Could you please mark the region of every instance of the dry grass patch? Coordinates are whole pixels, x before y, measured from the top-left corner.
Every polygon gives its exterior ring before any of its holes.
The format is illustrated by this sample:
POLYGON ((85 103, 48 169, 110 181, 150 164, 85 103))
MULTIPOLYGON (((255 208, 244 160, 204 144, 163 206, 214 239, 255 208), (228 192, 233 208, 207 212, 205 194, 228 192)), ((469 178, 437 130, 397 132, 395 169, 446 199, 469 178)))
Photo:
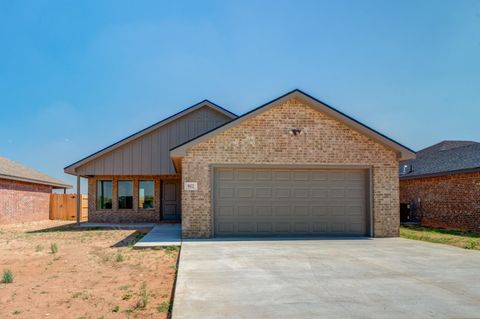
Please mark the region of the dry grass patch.
POLYGON ((147 230, 79 230, 70 226, 68 222, 47 221, 16 225, 0 226, 0 272, 8 270, 13 274, 14 282, 7 284, 0 284, 0 318, 92 318, 168 318, 168 312, 159 311, 158 305, 169 305, 176 273, 175 268, 178 256, 178 248, 153 250, 149 249, 135 250, 130 247, 145 234, 147 230))

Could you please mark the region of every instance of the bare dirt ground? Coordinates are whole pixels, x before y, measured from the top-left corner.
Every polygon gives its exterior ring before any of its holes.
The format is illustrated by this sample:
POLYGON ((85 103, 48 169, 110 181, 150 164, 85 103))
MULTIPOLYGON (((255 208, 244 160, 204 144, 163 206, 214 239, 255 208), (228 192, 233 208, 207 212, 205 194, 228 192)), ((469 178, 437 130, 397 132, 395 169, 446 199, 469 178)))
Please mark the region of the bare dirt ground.
POLYGON ((7 269, 13 273, 13 283, 0 283, 0 318, 163 318, 167 318, 170 305, 176 270, 176 265, 179 251, 178 247, 154 250, 150 249, 132 250, 132 243, 142 235, 142 231, 128 230, 93 229, 83 230, 70 227, 72 222, 49 221, 0 226, 0 277, 7 269), (58 252, 52 253, 57 245, 58 252))

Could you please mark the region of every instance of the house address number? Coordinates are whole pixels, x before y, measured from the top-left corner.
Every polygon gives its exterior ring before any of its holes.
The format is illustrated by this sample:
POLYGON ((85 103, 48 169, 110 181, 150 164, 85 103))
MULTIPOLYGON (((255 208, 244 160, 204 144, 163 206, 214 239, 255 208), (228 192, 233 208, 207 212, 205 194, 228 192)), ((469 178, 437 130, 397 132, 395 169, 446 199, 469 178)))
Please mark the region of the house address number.
POLYGON ((187 191, 197 191, 198 187, 197 182, 185 182, 184 185, 184 190, 187 191))

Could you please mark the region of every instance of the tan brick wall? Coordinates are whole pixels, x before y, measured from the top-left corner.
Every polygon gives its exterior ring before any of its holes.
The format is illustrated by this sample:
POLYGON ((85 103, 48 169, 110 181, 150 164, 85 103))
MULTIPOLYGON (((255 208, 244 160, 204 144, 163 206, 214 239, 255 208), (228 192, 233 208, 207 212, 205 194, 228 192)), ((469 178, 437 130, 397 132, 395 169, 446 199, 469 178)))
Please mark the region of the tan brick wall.
POLYGON ((270 164, 345 165, 367 165, 372 167, 373 181, 373 209, 374 231, 376 237, 399 236, 399 194, 398 163, 395 152, 353 130, 336 120, 321 113, 297 100, 293 99, 270 109, 191 148, 182 160, 182 173, 184 181, 198 181, 198 191, 184 191, 182 197, 182 225, 184 237, 208 237, 212 236, 211 181, 211 164, 270 164), (288 128, 302 128, 302 134, 298 136, 288 135, 288 128))
POLYGON ((160 222, 161 204, 161 180, 170 179, 180 179, 180 175, 150 176, 120 176, 96 176, 88 178, 88 208, 89 212, 88 217, 89 222, 123 223, 160 222), (155 194, 154 209, 144 209, 138 207, 138 184, 140 180, 155 180, 155 194), (96 198, 97 180, 112 180, 112 209, 97 209, 96 198), (133 209, 119 209, 117 192, 119 180, 132 180, 134 185, 133 192, 133 209))
POLYGON ((50 195, 52 191, 52 186, 2 179, 0 179, 0 224, 8 224, 44 220, 49 220, 50 195))
POLYGON ((400 198, 402 203, 409 203, 414 205, 415 213, 420 220, 421 224, 425 226, 474 231, 480 231, 480 172, 475 173, 455 174, 444 176, 400 180, 400 198))

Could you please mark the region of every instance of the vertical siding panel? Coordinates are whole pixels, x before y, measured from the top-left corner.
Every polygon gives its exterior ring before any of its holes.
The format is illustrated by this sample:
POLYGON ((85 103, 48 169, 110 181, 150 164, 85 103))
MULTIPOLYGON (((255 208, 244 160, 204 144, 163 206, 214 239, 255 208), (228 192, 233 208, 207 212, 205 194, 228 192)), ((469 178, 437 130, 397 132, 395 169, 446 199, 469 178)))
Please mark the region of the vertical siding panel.
POLYGON ((123 148, 125 147, 121 147, 118 152, 113 152, 114 168, 114 174, 119 175, 123 173, 123 148))
POLYGON ((152 136, 153 135, 149 134, 142 139, 141 138, 142 146, 142 166, 141 170, 142 174, 146 174, 150 173, 152 168, 151 165, 151 161, 152 145, 151 140, 152 142, 152 136))
POLYGON ((131 149, 133 147, 130 145, 125 145, 122 150, 123 161, 122 170, 121 174, 127 175, 128 174, 133 171, 132 170, 131 149))
POLYGON ((136 174, 137 175, 140 173, 141 169, 141 152, 142 148, 141 147, 141 143, 139 140, 135 140, 133 145, 132 146, 132 174, 136 174))

